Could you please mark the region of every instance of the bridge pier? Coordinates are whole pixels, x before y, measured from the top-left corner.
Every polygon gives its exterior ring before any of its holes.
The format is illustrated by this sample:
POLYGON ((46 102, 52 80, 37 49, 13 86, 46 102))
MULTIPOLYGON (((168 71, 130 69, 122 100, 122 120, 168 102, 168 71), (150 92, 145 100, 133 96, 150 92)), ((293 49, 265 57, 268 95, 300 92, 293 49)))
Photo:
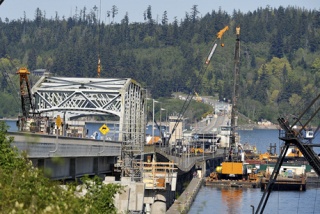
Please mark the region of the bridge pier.
POLYGON ((72 180, 75 180, 76 178, 76 166, 75 168, 76 162, 76 158, 70 158, 70 175, 72 180))

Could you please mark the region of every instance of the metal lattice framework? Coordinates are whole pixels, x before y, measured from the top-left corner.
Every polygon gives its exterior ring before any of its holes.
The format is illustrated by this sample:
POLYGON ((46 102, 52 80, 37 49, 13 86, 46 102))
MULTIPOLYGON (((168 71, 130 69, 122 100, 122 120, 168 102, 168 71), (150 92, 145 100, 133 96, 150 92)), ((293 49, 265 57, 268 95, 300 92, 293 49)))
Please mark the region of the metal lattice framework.
POLYGON ((70 112, 84 115, 87 114, 97 114, 104 115, 111 114, 119 117, 119 139, 122 143, 122 156, 123 166, 122 170, 123 176, 132 178, 132 180, 140 180, 142 176, 141 169, 136 169, 133 164, 138 156, 142 157, 143 147, 145 139, 145 90, 135 81, 129 78, 79 78, 57 77, 49 77, 43 76, 32 89, 35 109, 35 113, 41 114, 47 112, 70 112))

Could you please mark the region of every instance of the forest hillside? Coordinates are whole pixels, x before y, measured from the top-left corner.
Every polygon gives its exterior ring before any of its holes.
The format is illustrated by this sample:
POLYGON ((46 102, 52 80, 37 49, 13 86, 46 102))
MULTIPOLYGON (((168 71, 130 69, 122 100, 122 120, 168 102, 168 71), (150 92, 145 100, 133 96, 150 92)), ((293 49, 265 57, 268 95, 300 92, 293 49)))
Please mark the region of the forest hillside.
POLYGON ((320 87, 320 11, 292 7, 262 8, 246 13, 234 11, 232 15, 220 10, 200 16, 195 4, 180 21, 176 19, 170 24, 165 10, 160 21, 155 21, 152 15, 152 7, 148 7, 145 14, 145 21, 141 23, 130 23, 128 14, 118 23, 111 21, 105 23, 98 20, 95 11, 84 8, 71 17, 63 17, 45 18, 45 11, 37 9, 33 20, 22 18, 18 20, 0 20, 0 68, 2 76, 0 83, 0 117, 17 116, 20 108, 17 94, 18 78, 16 71, 18 67, 25 66, 30 70, 45 69, 57 76, 80 77, 97 77, 97 69, 98 55, 101 60, 101 77, 125 77, 135 79, 151 92, 153 98, 170 97, 173 92, 196 93, 202 96, 218 95, 220 100, 231 100, 233 88, 235 34, 235 27, 240 26, 241 54, 239 99, 238 108, 241 113, 255 121, 263 119, 275 121, 280 114, 297 113, 317 94, 320 87), (205 61, 218 32, 226 26, 230 28, 224 35, 221 42, 224 46, 218 46, 209 66, 205 67, 205 61))

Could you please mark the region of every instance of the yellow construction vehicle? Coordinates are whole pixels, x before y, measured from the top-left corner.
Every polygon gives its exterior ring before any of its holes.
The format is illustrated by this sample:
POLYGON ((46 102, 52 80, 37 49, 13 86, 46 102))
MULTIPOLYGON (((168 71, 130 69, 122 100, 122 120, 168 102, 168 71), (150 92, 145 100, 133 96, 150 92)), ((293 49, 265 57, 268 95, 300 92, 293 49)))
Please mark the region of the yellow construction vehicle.
POLYGON ((194 92, 196 96, 195 100, 196 98, 196 102, 202 102, 203 100, 202 99, 197 92, 194 92))
POLYGON ((202 148, 191 148, 190 151, 192 153, 198 154, 199 153, 203 153, 204 152, 202 148))

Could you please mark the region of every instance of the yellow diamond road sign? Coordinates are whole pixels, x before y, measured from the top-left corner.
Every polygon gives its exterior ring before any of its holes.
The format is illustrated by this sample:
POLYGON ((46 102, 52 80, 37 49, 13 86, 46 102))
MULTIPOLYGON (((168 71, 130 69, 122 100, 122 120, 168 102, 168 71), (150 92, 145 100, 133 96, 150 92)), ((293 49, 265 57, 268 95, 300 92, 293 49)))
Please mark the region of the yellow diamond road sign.
POLYGON ((105 124, 103 124, 99 129, 100 132, 104 135, 106 135, 109 131, 109 129, 107 125, 105 124))

